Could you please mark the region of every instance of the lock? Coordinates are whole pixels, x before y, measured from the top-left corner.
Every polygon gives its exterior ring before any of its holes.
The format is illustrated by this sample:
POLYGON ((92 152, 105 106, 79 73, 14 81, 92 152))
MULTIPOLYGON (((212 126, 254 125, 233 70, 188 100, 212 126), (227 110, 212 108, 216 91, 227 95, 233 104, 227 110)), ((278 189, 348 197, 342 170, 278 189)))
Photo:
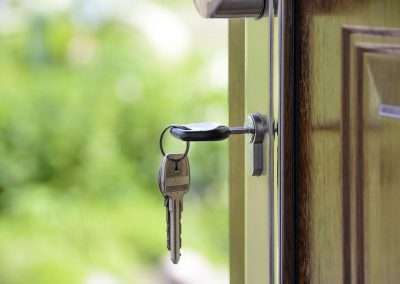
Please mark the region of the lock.
POLYGON ((265 139, 267 133, 269 133, 268 124, 267 118, 259 113, 254 113, 249 115, 247 125, 253 129, 254 129, 253 135, 251 136, 249 153, 250 163, 248 164, 252 165, 251 172, 252 176, 260 176, 264 174, 265 170, 265 158, 264 151, 265 147, 264 143, 265 139))
POLYGON ((196 7, 200 15, 206 18, 238 18, 247 17, 260 18, 268 14, 270 4, 268 3, 272 3, 275 8, 277 0, 194 0, 195 7, 196 7))
POLYGON ((250 164, 252 165, 251 174, 254 176, 260 176, 264 174, 265 164, 264 151, 265 145, 265 138, 267 134, 274 134, 274 131, 269 131, 269 126, 267 117, 259 113, 253 113, 249 115, 247 124, 242 127, 230 127, 214 123, 196 123, 184 125, 170 125, 170 133, 175 137, 186 142, 211 141, 219 141, 227 139, 232 135, 243 134, 247 134, 251 135, 250 140, 250 149, 251 151, 250 156, 251 160, 250 164))

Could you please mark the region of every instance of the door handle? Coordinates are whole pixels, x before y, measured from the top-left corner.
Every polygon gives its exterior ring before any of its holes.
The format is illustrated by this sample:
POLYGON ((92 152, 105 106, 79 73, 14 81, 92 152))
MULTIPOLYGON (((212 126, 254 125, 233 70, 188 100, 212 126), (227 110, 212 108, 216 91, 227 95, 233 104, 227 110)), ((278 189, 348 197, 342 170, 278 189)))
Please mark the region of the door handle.
POLYGON ((269 2, 274 2, 274 7, 277 0, 193 0, 196 7, 200 15, 206 18, 241 18, 248 17, 259 18, 264 16, 268 14, 269 6, 269 2))

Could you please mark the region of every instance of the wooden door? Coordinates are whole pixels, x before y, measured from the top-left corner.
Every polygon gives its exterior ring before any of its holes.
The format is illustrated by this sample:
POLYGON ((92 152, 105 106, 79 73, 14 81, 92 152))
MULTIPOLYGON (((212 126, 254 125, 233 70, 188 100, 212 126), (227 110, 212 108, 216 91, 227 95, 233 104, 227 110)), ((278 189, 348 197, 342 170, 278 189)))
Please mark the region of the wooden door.
POLYGON ((267 177, 249 178, 246 166, 246 142, 243 137, 234 137, 230 143, 230 189, 231 283, 249 284, 282 283, 398 283, 400 279, 400 179, 400 0, 279 0, 277 13, 273 21, 268 17, 257 20, 230 20, 229 60, 230 64, 230 121, 232 125, 242 125, 248 112, 257 111, 266 113, 276 121, 278 131, 273 140, 272 163, 273 183, 267 177), (274 21, 278 30, 270 27, 274 21))
POLYGON ((294 154, 295 234, 295 279, 301 283, 399 283, 400 279, 400 78, 400 1, 396 0, 302 0, 295 1, 293 17, 294 68, 293 105, 294 154))

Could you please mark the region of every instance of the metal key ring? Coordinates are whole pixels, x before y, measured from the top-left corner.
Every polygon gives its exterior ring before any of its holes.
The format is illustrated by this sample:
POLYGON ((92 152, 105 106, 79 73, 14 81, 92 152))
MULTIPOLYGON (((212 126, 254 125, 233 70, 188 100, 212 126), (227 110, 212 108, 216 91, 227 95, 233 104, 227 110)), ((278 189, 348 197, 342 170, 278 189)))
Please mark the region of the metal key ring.
MULTIPOLYGON (((159 142, 160 148, 160 150, 163 156, 166 156, 166 154, 164 150, 163 143, 163 139, 165 134, 167 130, 171 129, 173 127, 179 127, 175 125, 170 125, 164 129, 161 133, 159 142)), ((173 161, 178 162, 184 159, 187 155, 189 151, 190 147, 190 142, 188 141, 186 141, 186 147, 185 151, 181 157, 177 159, 169 158, 169 157, 167 158, 173 161)))

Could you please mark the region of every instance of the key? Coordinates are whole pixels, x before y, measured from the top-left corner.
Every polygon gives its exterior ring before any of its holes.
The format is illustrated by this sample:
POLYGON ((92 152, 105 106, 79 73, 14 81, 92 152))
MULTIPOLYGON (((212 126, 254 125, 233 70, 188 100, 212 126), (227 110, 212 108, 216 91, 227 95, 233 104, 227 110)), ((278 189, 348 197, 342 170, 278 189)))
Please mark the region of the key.
POLYGON ((197 123, 182 125, 173 125, 170 130, 170 133, 175 137, 181 140, 186 141, 219 141, 224 140, 228 138, 233 134, 250 134, 254 133, 254 128, 250 127, 230 127, 218 124, 216 123, 207 122, 203 123, 197 123))
POLYGON ((167 242, 171 260, 174 264, 178 264, 181 254, 180 255, 181 244, 181 216, 183 209, 183 196, 189 191, 190 177, 190 168, 188 158, 186 157, 178 161, 175 161, 183 156, 180 154, 168 154, 162 159, 159 175, 159 182, 160 190, 166 199, 167 211, 167 242))
POLYGON ((174 264, 178 263, 180 258, 181 238, 181 215, 183 208, 183 196, 189 190, 190 178, 190 171, 189 162, 187 157, 179 161, 173 161, 180 158, 182 154, 168 154, 162 159, 159 175, 159 185, 161 193, 163 194, 166 202, 167 210, 167 246, 170 251, 171 256, 171 260, 174 264))

